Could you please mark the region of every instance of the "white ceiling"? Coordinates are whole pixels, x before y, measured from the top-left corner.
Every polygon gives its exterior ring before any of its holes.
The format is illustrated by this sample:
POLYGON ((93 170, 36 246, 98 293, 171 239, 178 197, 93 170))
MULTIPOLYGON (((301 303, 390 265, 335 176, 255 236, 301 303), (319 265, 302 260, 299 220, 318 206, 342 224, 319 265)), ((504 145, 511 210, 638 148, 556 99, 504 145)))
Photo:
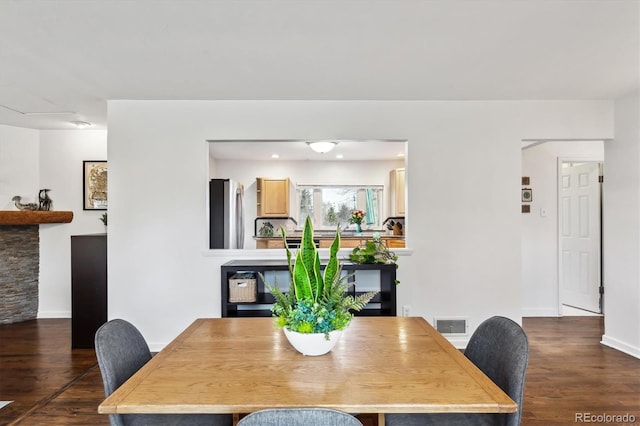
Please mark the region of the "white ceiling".
POLYGON ((180 99, 247 100, 294 100, 311 99, 360 100, 613 99, 639 89, 639 0, 625 0, 259 0, 0 0, 0 124, 43 129, 71 129, 73 120, 93 122, 93 128, 107 128, 107 99, 168 100, 180 99))

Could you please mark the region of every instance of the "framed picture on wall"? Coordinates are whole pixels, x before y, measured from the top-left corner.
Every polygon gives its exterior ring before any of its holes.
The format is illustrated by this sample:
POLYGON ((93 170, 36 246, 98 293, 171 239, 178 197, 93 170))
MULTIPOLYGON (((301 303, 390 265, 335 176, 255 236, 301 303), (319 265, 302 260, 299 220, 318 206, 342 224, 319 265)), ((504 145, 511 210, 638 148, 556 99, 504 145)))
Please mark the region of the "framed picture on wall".
POLYGON ((83 210, 107 210, 108 203, 107 178, 107 161, 83 161, 83 210))
POLYGON ((523 190, 522 188, 522 202, 531 202, 532 200, 532 189, 528 188, 524 188, 523 190))

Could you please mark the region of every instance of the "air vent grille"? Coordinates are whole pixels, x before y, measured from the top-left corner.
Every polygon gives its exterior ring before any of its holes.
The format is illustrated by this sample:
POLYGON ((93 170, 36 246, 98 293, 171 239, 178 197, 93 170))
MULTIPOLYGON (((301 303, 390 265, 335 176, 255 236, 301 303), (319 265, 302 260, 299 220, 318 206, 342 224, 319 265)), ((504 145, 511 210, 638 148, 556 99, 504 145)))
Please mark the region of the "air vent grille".
POLYGON ((467 335, 467 318, 435 318, 436 327, 437 331, 443 334, 452 335, 452 334, 459 335, 467 335))

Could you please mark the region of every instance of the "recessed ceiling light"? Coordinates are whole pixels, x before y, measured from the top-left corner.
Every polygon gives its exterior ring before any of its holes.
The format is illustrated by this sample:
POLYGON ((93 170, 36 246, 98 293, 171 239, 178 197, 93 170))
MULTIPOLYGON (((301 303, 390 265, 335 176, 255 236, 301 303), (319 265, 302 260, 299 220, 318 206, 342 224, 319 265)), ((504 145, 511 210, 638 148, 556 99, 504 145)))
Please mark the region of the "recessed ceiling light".
POLYGON ((87 128, 91 126, 91 123, 83 121, 71 121, 71 124, 73 124, 78 128, 82 129, 87 128))
POLYGON ((405 154, 401 152, 402 153, 398 153, 397 156, 398 157, 404 157, 405 155, 405 154))
POLYGON ((342 159, 344 158, 343 154, 337 154, 336 157, 338 159, 342 159))
POLYGON ((319 141, 315 142, 307 142, 307 143, 312 150, 316 152, 324 154, 330 151, 336 146, 338 142, 332 141, 319 141))
POLYGON ((280 158, 278 154, 273 154, 272 153, 271 158, 276 159, 280 158))

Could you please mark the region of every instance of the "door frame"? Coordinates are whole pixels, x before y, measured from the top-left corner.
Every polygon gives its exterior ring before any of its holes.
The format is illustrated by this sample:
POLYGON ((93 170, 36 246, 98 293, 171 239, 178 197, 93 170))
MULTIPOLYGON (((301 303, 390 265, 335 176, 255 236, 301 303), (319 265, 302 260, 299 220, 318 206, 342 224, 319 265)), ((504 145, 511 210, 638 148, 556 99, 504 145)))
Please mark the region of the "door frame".
MULTIPOLYGON (((604 176, 604 158, 596 156, 559 156, 557 159, 556 193, 557 217, 557 230, 556 234, 557 242, 557 278, 558 316, 562 317, 562 263, 562 246, 561 227, 562 223, 561 206, 561 199, 562 163, 583 162, 600 163, 600 174, 604 176)), ((602 260, 603 256, 602 225, 603 197, 603 185, 600 184, 599 198, 600 208, 600 219, 599 230, 600 236, 599 269, 600 273, 599 282, 599 286, 603 288, 602 272, 603 264, 602 260)), ((603 294, 600 292, 600 314, 604 314, 603 294)))

